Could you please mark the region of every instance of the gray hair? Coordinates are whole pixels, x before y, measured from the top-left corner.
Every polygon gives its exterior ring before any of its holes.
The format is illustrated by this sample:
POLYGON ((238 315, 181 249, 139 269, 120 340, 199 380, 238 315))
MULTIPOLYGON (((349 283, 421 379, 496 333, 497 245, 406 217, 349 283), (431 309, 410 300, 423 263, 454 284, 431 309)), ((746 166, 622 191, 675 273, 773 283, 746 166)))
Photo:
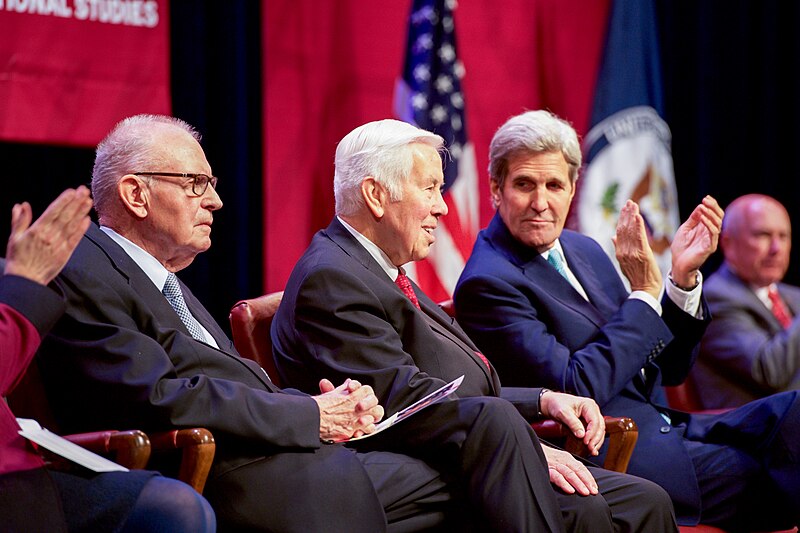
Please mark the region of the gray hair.
POLYGON ((489 172, 490 180, 495 181, 501 189, 508 172, 508 166, 511 159, 519 154, 533 154, 560 151, 569 167, 569 177, 572 183, 576 182, 582 161, 580 146, 576 132, 569 123, 545 110, 526 112, 508 119, 496 132, 490 144, 489 163, 489 172))
POLYGON ((116 186, 122 176, 134 172, 151 170, 164 163, 162 147, 157 143, 154 129, 168 127, 177 128, 187 133, 199 142, 201 136, 192 126, 180 119, 162 115, 140 114, 125 119, 117 123, 111 131, 98 145, 92 175, 91 188, 95 209, 100 217, 110 214, 116 195, 116 186))
POLYGON ((335 207, 336 215, 352 215, 362 208, 364 204, 360 191, 361 182, 366 176, 371 176, 388 190, 391 201, 401 200, 402 194, 401 181, 408 178, 413 168, 413 151, 412 144, 421 142, 443 152, 444 139, 440 136, 401 121, 389 119, 366 123, 349 133, 341 140, 336 149, 334 183, 335 207))

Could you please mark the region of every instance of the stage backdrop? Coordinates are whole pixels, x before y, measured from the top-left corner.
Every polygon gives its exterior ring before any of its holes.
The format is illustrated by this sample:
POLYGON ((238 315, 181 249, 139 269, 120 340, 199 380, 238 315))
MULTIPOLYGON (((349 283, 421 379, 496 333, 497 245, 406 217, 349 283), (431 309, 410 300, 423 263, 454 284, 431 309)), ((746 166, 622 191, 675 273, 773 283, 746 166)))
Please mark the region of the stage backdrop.
POLYGON ((82 0, 0 0, 0 135, 0 139, 6 141, 93 146, 119 120, 129 115, 144 112, 170 114, 169 41, 169 8, 167 0, 120 0, 115 2, 82 0))
MULTIPOLYGON (((393 117, 393 92, 396 80, 402 73, 410 1, 366 2, 359 0, 262 0, 264 117, 264 285, 267 291, 282 290, 294 265, 315 232, 327 226, 333 214, 333 157, 336 143, 353 128, 367 121, 393 117)), ((458 53, 466 71, 463 79, 469 139, 474 143, 479 176, 481 227, 491 218, 486 170, 488 142, 503 120, 526 109, 547 108, 571 121, 581 135, 587 131, 596 77, 605 34, 609 0, 576 0, 569 2, 546 0, 476 0, 460 2, 455 12, 458 53)))

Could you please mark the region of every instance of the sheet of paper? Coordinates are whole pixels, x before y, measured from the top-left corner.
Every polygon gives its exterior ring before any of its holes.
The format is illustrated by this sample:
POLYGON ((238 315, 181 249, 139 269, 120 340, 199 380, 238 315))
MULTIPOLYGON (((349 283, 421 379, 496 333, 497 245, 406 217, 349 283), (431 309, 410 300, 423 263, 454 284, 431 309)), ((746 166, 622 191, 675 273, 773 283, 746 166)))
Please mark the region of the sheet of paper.
POLYGON ((39 423, 32 419, 16 418, 17 422, 21 428, 18 433, 25 438, 54 453, 96 472, 128 471, 128 469, 81 447, 41 427, 39 423))
POLYGON ((380 432, 413 415, 421 410, 442 400, 457 390, 463 381, 464 377, 463 375, 407 407, 397 412, 376 425, 376 429, 373 433, 350 439, 348 442, 359 440, 375 435, 380 432))

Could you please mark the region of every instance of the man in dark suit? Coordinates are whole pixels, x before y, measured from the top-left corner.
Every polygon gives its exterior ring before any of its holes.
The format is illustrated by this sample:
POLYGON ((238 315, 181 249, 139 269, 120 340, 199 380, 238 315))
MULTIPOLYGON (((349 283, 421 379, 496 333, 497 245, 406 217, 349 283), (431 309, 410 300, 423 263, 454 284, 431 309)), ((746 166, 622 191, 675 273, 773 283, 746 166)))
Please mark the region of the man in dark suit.
POLYGON ((800 389, 800 321, 796 318, 800 312, 800 288, 781 282, 789 267, 791 244, 791 223, 785 207, 772 197, 758 194, 748 194, 733 201, 727 208, 720 241, 725 260, 718 270, 708 278, 704 291, 710 310, 714 318, 702 340, 698 360, 692 371, 692 376, 704 408, 738 407, 748 402, 777 392, 800 389))
POLYGON ((602 416, 594 401, 540 389, 502 388, 496 372, 456 323, 410 281, 400 265, 427 257, 439 218, 448 212, 442 198, 442 137, 396 120, 383 120, 358 127, 343 138, 336 151, 334 186, 337 215, 326 230, 319 232, 292 272, 272 328, 275 357, 283 379, 307 391, 321 375, 352 376, 371 385, 388 412, 393 413, 463 374, 464 380, 453 399, 426 408, 358 446, 387 448, 425 458, 463 486, 483 531, 611 531, 615 530, 674 531, 672 512, 660 487, 633 477, 584 466, 567 453, 540 444, 527 421, 547 416, 564 422, 594 451, 601 443, 604 431, 602 416))
MULTIPOLYGON (((95 474, 49 471, 33 446, 17 433, 20 428, 4 400, 0 399, 0 529, 9 532, 37 531, 119 531, 123 532, 170 531, 191 533, 214 532, 216 525, 213 512, 207 502, 189 486, 176 480, 161 477, 152 472, 141 471, 95 474)), ((4 396, 13 390, 25 373, 43 336, 64 312, 63 296, 48 285, 67 261, 90 223, 88 214, 92 204, 88 189, 81 187, 64 191, 32 225, 32 208, 26 201, 12 208, 12 228, 5 259, 0 259, 0 393, 4 396)))
POLYGON ((39 362, 59 421, 70 432, 117 424, 146 429, 207 426, 216 437, 216 455, 205 493, 214 506, 222 530, 273 531, 382 531, 411 529, 437 522, 450 497, 440 474, 421 461, 397 454, 378 452, 361 454, 331 442, 371 432, 383 413, 371 389, 351 380, 336 388, 327 379, 320 382, 321 395, 313 396, 276 388, 259 365, 240 357, 227 337, 189 290, 175 279, 174 273, 189 265, 197 254, 209 248, 213 213, 222 206, 210 168, 194 130, 184 122, 169 117, 141 115, 121 121, 98 147, 91 185, 100 226, 91 225, 58 280, 67 297, 67 311, 43 344, 39 362))
POLYGON ((576 132, 567 123, 545 111, 531 111, 510 119, 495 133, 490 150, 490 190, 497 213, 487 229, 481 232, 455 291, 456 316, 498 370, 501 378, 517 386, 541 386, 593 397, 607 415, 631 416, 639 427, 639 437, 628 472, 656 481, 667 490, 674 503, 680 524, 711 523, 734 529, 764 529, 796 523, 800 504, 800 472, 797 465, 800 404, 796 394, 777 396, 719 417, 694 416, 666 408, 660 385, 680 384, 693 364, 697 345, 710 317, 702 296, 701 265, 716 248, 723 212, 712 198, 706 197, 679 229, 672 243, 672 269, 665 284, 648 243, 646 225, 635 203, 628 201, 621 211, 615 238, 616 256, 632 291, 627 290, 613 265, 598 243, 583 235, 563 229, 582 158, 576 132))

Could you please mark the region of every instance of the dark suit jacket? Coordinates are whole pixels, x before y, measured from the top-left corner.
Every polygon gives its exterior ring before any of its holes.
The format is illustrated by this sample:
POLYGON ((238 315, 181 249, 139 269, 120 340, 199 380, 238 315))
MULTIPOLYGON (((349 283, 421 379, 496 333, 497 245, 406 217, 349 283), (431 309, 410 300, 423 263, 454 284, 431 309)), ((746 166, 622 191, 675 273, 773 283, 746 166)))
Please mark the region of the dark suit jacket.
MULTIPOLYGON (((800 389, 800 320, 795 319, 789 328, 785 329, 745 282, 733 273, 727 264, 723 264, 704 284, 704 292, 714 318, 703 338, 697 363, 691 373, 705 408, 738 407, 748 402, 777 392, 800 389)), ((800 288, 780 283, 777 290, 796 318, 800 313, 800 288)))
POLYGON ((522 388, 501 388, 496 371, 490 371, 476 354, 476 347, 454 320, 414 285, 423 312, 418 311, 380 266, 338 220, 334 219, 327 229, 318 233, 290 276, 272 328, 275 358, 283 380, 303 390, 315 390, 320 377, 330 377, 335 382, 351 376, 372 385, 388 415, 395 412, 463 374, 465 378, 456 395, 463 397, 489 395, 503 397, 512 402, 526 419, 537 418, 539 389, 522 388))
POLYGON ((314 400, 303 394, 277 390, 258 365, 239 356, 229 339, 186 287, 182 286, 186 302, 193 314, 214 337, 221 349, 194 340, 158 288, 123 250, 97 227, 92 224, 58 279, 67 298, 67 312, 43 343, 39 359, 58 422, 65 431, 74 432, 106 427, 136 427, 144 430, 202 426, 211 429, 218 444, 212 477, 253 459, 286 448, 315 449, 319 447, 319 412, 314 400))
POLYGON ((665 408, 661 384, 676 384, 684 380, 695 358, 697 344, 708 322, 691 317, 664 297, 662 318, 644 302, 630 299, 613 265, 599 245, 588 237, 566 230, 559 238, 568 263, 592 302, 585 301, 535 250, 517 243, 497 214, 487 229, 481 232, 456 288, 455 302, 458 319, 470 336, 495 365, 504 383, 520 386, 543 386, 596 399, 605 415, 633 417, 639 428, 639 439, 627 472, 658 482, 673 498, 678 516, 696 517, 699 511, 700 495, 691 460, 682 442, 683 431, 670 426, 659 412, 669 413, 674 426, 691 421, 691 416, 665 408))

